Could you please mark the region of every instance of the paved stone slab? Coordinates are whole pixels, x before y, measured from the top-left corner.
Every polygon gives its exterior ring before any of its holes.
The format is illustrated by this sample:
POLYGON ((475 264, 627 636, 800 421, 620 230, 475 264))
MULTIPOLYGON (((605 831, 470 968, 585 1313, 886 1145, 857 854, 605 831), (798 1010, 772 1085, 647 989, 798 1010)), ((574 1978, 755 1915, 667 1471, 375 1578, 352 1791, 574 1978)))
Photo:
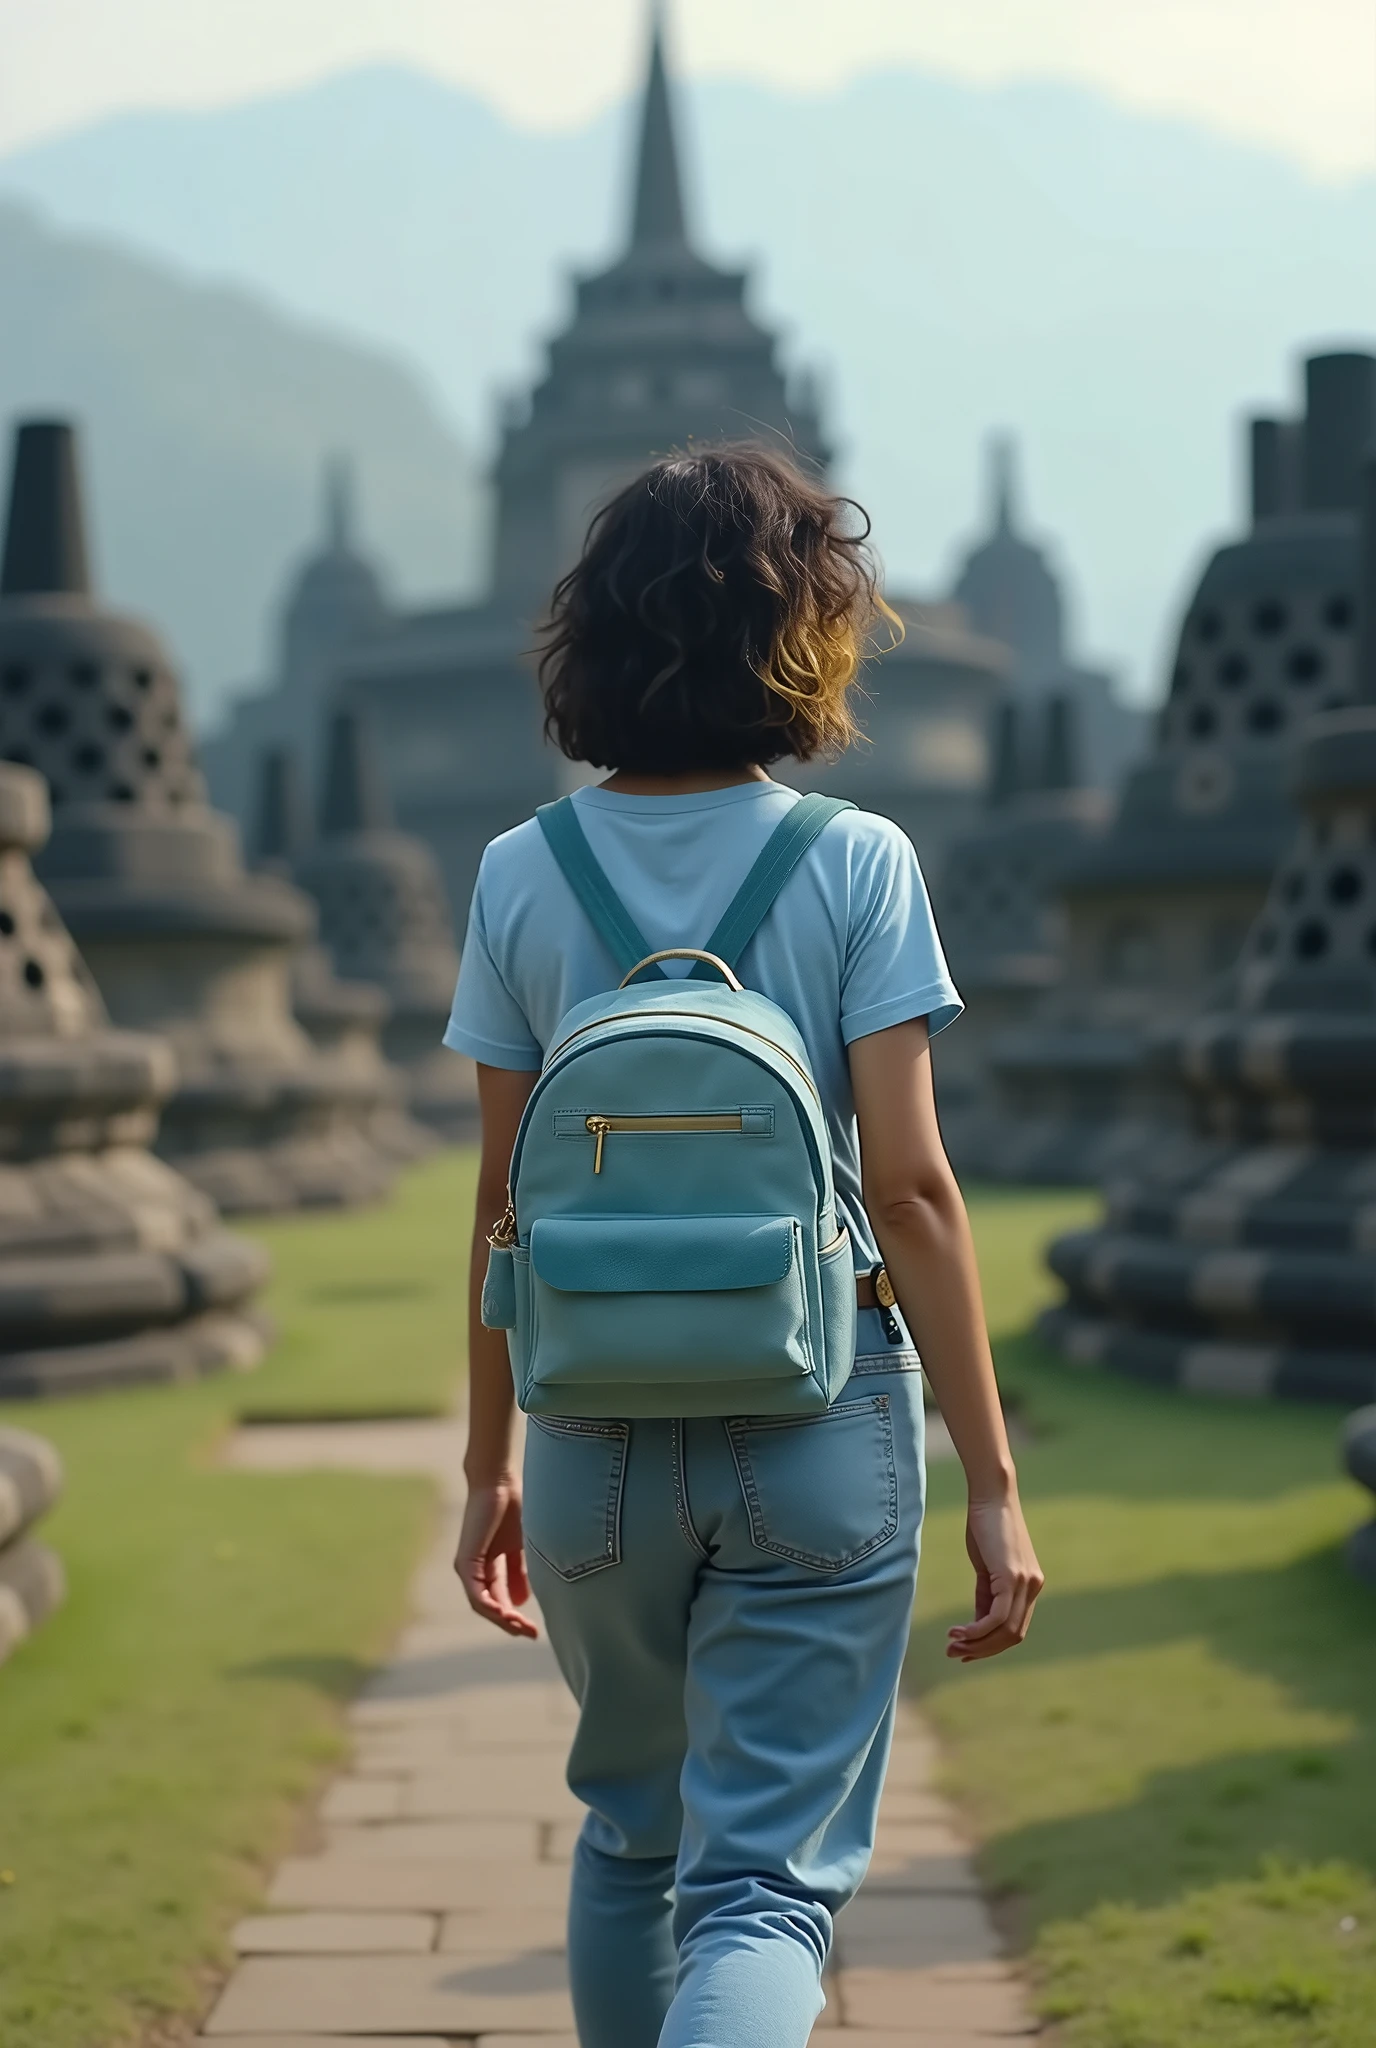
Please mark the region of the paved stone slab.
POLYGON ((240 1922, 232 1934, 233 1945, 241 1954, 424 1953, 435 1948, 439 1922, 436 1916, 418 1913, 392 1913, 370 1910, 351 1912, 310 1911, 253 1916, 240 1922))
POLYGON ((484 1865, 461 1856, 438 1859, 369 1859, 329 1855, 288 1859, 279 1867, 268 1897, 274 1908, 398 1911, 474 1911, 487 1908, 523 1911, 565 1910, 568 1877, 566 1868, 542 1863, 484 1865))
POLYGON ((837 1942, 843 1974, 860 1967, 912 1971, 956 1963, 996 1961, 1002 1952, 982 1901, 974 1895, 931 1894, 918 1898, 864 1893, 838 1917, 837 1942))
POLYGON ((902 1878, 907 1871, 933 1856, 958 1857, 968 1854, 966 1843, 950 1824, 941 1820, 890 1823, 881 1807, 879 1830, 868 1883, 887 1877, 902 1878))
MULTIPOLYGON (((486 2035, 479 2037, 477 2048, 580 2048, 575 2034, 520 2034, 486 2035)), ((427 2044, 418 2044, 418 2048, 427 2048, 427 2044)))
POLYGON ((545 1950, 563 1954, 565 1944, 567 1915, 562 1902, 557 1908, 537 1909, 523 1902, 502 1910, 458 1912, 447 1915, 441 1924, 437 1946, 441 1953, 481 1955, 504 1954, 515 1948, 532 1951, 545 1950))
POLYGON ((1019 1986, 1003 1964, 943 1966, 923 1969, 844 1968, 841 1979, 842 2018, 847 2029, 893 2029, 925 2048, 924 2035, 973 2042, 1023 2037, 1038 2030, 1028 2017, 1019 1986))
POLYGON ((320 1819, 328 1823, 353 1823, 400 1818, 403 1787, 398 1779, 345 1776, 338 1779, 328 1788, 319 1808, 320 1819))
POLYGON ((399 2034, 422 2032, 462 2035, 512 2031, 567 2031, 573 2026, 562 1958, 539 1954, 506 1958, 410 1957, 335 1957, 326 1969, 317 1960, 258 1956, 247 1958, 235 1972, 205 2028, 208 2036, 337 2032, 399 2034))
POLYGON ((411 1821, 330 1827, 325 1840, 329 1852, 362 1860, 416 1858, 425 1860, 463 1858, 479 1863, 535 1862, 542 1857, 542 1831, 538 1821, 490 1819, 472 1822, 435 1822, 411 1821))
POLYGON ((235 1469, 265 1472, 293 1472, 324 1469, 366 1471, 384 1474, 424 1473, 440 1479, 452 1491, 461 1469, 467 1434, 459 1418, 386 1420, 313 1424, 261 1424, 236 1431, 222 1448, 221 1463, 235 1469))
POLYGON ((579 1827, 584 1810, 565 1784, 563 1752, 550 1750, 525 1757, 508 1769, 485 1753, 439 1768, 427 1768, 409 1777, 400 1792, 400 1811, 403 1817, 438 1821, 448 1818, 528 1818, 551 1822, 567 1820, 579 1827))

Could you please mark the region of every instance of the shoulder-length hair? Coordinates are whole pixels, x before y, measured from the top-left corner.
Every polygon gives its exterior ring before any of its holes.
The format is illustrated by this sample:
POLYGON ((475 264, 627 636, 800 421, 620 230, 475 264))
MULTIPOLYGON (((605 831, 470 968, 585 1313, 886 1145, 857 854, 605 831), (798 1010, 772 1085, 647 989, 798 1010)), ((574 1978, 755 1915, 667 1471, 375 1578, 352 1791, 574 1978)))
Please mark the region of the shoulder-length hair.
POLYGON ((840 752, 856 734, 848 697, 876 613, 899 625, 878 593, 867 515, 852 500, 832 494, 781 455, 756 446, 731 444, 670 456, 655 463, 597 513, 580 558, 555 588, 539 664, 547 734, 569 758, 603 768, 669 775, 840 752))

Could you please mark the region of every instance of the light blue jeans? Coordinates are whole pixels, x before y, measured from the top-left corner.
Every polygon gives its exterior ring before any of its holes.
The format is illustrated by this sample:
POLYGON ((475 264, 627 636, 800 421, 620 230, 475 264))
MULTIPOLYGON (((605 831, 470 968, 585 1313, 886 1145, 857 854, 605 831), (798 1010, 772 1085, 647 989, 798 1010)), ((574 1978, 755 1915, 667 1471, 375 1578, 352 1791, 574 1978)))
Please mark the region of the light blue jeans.
MULTIPOLYGON (((855 1893, 870 1858, 913 1602, 924 1494, 922 1383, 914 1353, 874 1346, 830 1412, 806 1420, 576 1421, 531 1418, 527 1432, 524 1521, 530 1572, 560 1666, 581 1707, 567 1781, 589 1810, 574 1856, 569 1922, 571 1992, 583 2048, 804 2048, 819 2012, 834 1915, 855 1893)), ((861 1316, 863 1343, 879 1328, 873 1312, 861 1316)))

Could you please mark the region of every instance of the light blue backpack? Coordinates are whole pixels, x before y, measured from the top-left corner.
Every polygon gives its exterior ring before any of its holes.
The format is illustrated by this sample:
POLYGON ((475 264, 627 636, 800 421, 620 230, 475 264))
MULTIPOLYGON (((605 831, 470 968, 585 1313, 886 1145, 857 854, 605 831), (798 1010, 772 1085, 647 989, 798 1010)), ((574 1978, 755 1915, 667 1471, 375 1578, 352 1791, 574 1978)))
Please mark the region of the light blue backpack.
POLYGON ((771 1000, 741 987, 733 966, 795 867, 830 819, 850 804, 816 795, 801 799, 778 826, 701 953, 652 951, 594 858, 569 798, 537 813, 548 844, 586 913, 626 976, 617 992, 579 1003, 560 1021, 520 1125, 513 1153, 508 1211, 493 1233, 482 1307, 484 1324, 506 1329, 518 1402, 526 1412, 585 1418, 753 1414, 800 1416, 825 1410, 850 1376, 858 1301, 851 1240, 838 1219, 824 1114, 803 1041, 789 1017, 771 1000), (658 962, 690 956, 698 962, 688 978, 665 977, 658 962))

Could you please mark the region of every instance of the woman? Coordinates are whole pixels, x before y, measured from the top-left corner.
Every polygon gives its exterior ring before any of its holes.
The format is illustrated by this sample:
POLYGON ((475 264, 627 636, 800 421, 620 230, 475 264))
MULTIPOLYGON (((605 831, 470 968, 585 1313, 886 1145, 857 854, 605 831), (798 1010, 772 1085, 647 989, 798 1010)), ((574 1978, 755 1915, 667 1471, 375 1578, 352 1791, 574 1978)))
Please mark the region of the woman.
MULTIPOLYGON (((612 1564, 588 1570, 578 1428, 530 1425, 522 1486, 513 1462, 514 1397, 505 1340, 478 1319, 488 1234, 502 1214, 516 1129, 557 1021, 572 1004, 614 988, 620 977, 532 821, 492 842, 481 864, 447 1043, 478 1061, 482 1151, 473 1249, 468 1499, 456 1566, 474 1610, 516 1637, 537 1633, 523 1610, 532 1586, 580 1712, 568 1782, 590 1810, 574 1856, 569 1923, 570 1980, 582 2048, 802 2048, 818 2014, 833 1917, 859 1886, 870 1856, 913 1600, 923 1499, 923 1365, 969 1479, 967 1546, 975 1574, 975 1620, 950 1630, 946 1654, 963 1662, 1000 1653, 1023 1639, 1042 1578, 1023 1519, 993 1372, 968 1221, 936 1124, 928 1039, 959 1014, 911 843, 890 821, 852 809, 830 820, 741 955, 740 978, 785 1009, 801 1031, 826 1110, 839 1206, 855 1243, 860 1305, 855 1370, 829 1415, 768 1426, 768 1456, 743 1469, 719 1420, 631 1422, 612 1564), (881 1307, 867 1273, 882 1260, 902 1316, 881 1307)), ((700 947, 796 793, 769 778, 768 764, 840 749, 855 734, 848 699, 880 599, 854 507, 763 450, 726 447, 657 462, 595 519, 582 558, 557 587, 541 668, 549 734, 569 758, 613 773, 574 797, 586 841, 653 947, 700 947)))

